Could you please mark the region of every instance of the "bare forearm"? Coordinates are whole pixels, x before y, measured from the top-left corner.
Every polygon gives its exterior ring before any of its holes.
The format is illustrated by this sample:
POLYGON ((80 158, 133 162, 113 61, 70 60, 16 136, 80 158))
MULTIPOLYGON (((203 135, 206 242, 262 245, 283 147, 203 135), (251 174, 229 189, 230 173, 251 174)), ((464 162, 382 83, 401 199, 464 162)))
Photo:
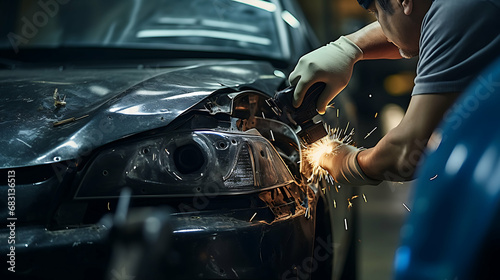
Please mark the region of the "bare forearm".
POLYGON ((414 139, 409 146, 408 143, 401 143, 393 142, 390 135, 386 135, 375 147, 360 152, 358 156, 358 163, 367 176, 373 179, 379 180, 396 181, 405 181, 412 180, 421 157, 425 148, 428 139, 414 139))
POLYGON ((397 47, 393 44, 387 41, 387 39, 382 30, 379 23, 376 21, 353 33, 345 36, 357 45, 363 52, 363 60, 378 59, 398 59, 402 58, 397 47))

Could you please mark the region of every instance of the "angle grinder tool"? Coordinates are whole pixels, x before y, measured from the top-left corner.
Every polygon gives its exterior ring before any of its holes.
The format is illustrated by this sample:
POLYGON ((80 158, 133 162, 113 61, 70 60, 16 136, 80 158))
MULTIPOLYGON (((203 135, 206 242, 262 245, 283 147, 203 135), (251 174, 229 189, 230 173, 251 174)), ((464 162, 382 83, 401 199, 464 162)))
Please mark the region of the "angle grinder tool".
POLYGON ((322 82, 319 82, 312 85, 307 91, 304 97, 302 104, 297 108, 293 106, 292 102, 295 86, 291 86, 277 92, 274 97, 267 100, 266 101, 276 115, 278 120, 279 120, 295 129, 300 128, 299 132, 297 134, 301 140, 307 144, 311 144, 327 135, 327 132, 321 120, 315 123, 312 119, 319 113, 316 110, 317 101, 326 84, 322 82))

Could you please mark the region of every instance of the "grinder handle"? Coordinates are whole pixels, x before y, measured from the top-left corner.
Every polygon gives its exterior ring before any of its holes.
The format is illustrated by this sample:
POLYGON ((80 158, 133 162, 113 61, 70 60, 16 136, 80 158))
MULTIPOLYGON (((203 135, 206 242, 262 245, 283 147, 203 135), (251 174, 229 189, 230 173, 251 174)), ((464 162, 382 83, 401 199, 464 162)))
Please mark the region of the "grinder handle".
MULTIPOLYGON (((317 102, 321 93, 324 89, 326 85, 324 82, 317 82, 310 87, 306 92, 302 104, 295 110, 294 119, 298 124, 304 123, 310 120, 318 114, 317 109, 317 102)), ((293 98, 293 93, 289 95, 290 101, 291 103, 293 98)))

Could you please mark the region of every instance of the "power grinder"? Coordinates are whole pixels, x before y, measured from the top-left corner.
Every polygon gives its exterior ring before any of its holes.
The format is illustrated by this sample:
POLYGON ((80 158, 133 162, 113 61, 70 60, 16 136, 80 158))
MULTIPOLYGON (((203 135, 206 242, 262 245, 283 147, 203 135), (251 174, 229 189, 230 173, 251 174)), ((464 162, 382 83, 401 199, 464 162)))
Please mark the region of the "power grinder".
POLYGON ((277 92, 274 97, 267 100, 266 101, 276 115, 277 119, 290 126, 295 129, 300 129, 297 133, 298 137, 306 144, 311 144, 327 135, 327 132, 321 120, 315 123, 312 119, 319 113, 316 110, 317 101, 326 84, 322 82, 319 82, 314 84, 307 90, 302 103, 298 108, 295 108, 292 103, 295 86, 291 86, 277 92))

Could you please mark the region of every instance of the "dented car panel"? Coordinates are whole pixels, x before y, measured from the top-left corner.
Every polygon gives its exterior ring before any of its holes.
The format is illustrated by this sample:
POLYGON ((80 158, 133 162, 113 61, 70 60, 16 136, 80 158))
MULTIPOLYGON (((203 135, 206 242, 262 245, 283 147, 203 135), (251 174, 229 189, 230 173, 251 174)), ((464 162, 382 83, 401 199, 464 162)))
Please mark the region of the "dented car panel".
POLYGON ((89 151, 113 141, 133 134, 167 125, 198 101, 220 89, 245 85, 267 92, 273 92, 272 88, 277 88, 283 79, 274 75, 274 70, 268 63, 250 62, 229 62, 213 64, 201 64, 164 70, 120 70, 116 71, 102 70, 86 70, 44 71, 26 70, 0 71, 0 79, 5 81, 0 86, 3 93, 0 102, 0 128, 4 133, 0 143, 10 147, 0 151, 0 168, 28 166, 58 162, 83 156, 85 151, 89 151), (60 96, 65 96, 66 105, 58 107, 54 105, 53 93, 57 89, 60 96), (54 126, 58 122, 74 118, 72 122, 54 126), (9 108, 20 108, 13 115, 9 108))

